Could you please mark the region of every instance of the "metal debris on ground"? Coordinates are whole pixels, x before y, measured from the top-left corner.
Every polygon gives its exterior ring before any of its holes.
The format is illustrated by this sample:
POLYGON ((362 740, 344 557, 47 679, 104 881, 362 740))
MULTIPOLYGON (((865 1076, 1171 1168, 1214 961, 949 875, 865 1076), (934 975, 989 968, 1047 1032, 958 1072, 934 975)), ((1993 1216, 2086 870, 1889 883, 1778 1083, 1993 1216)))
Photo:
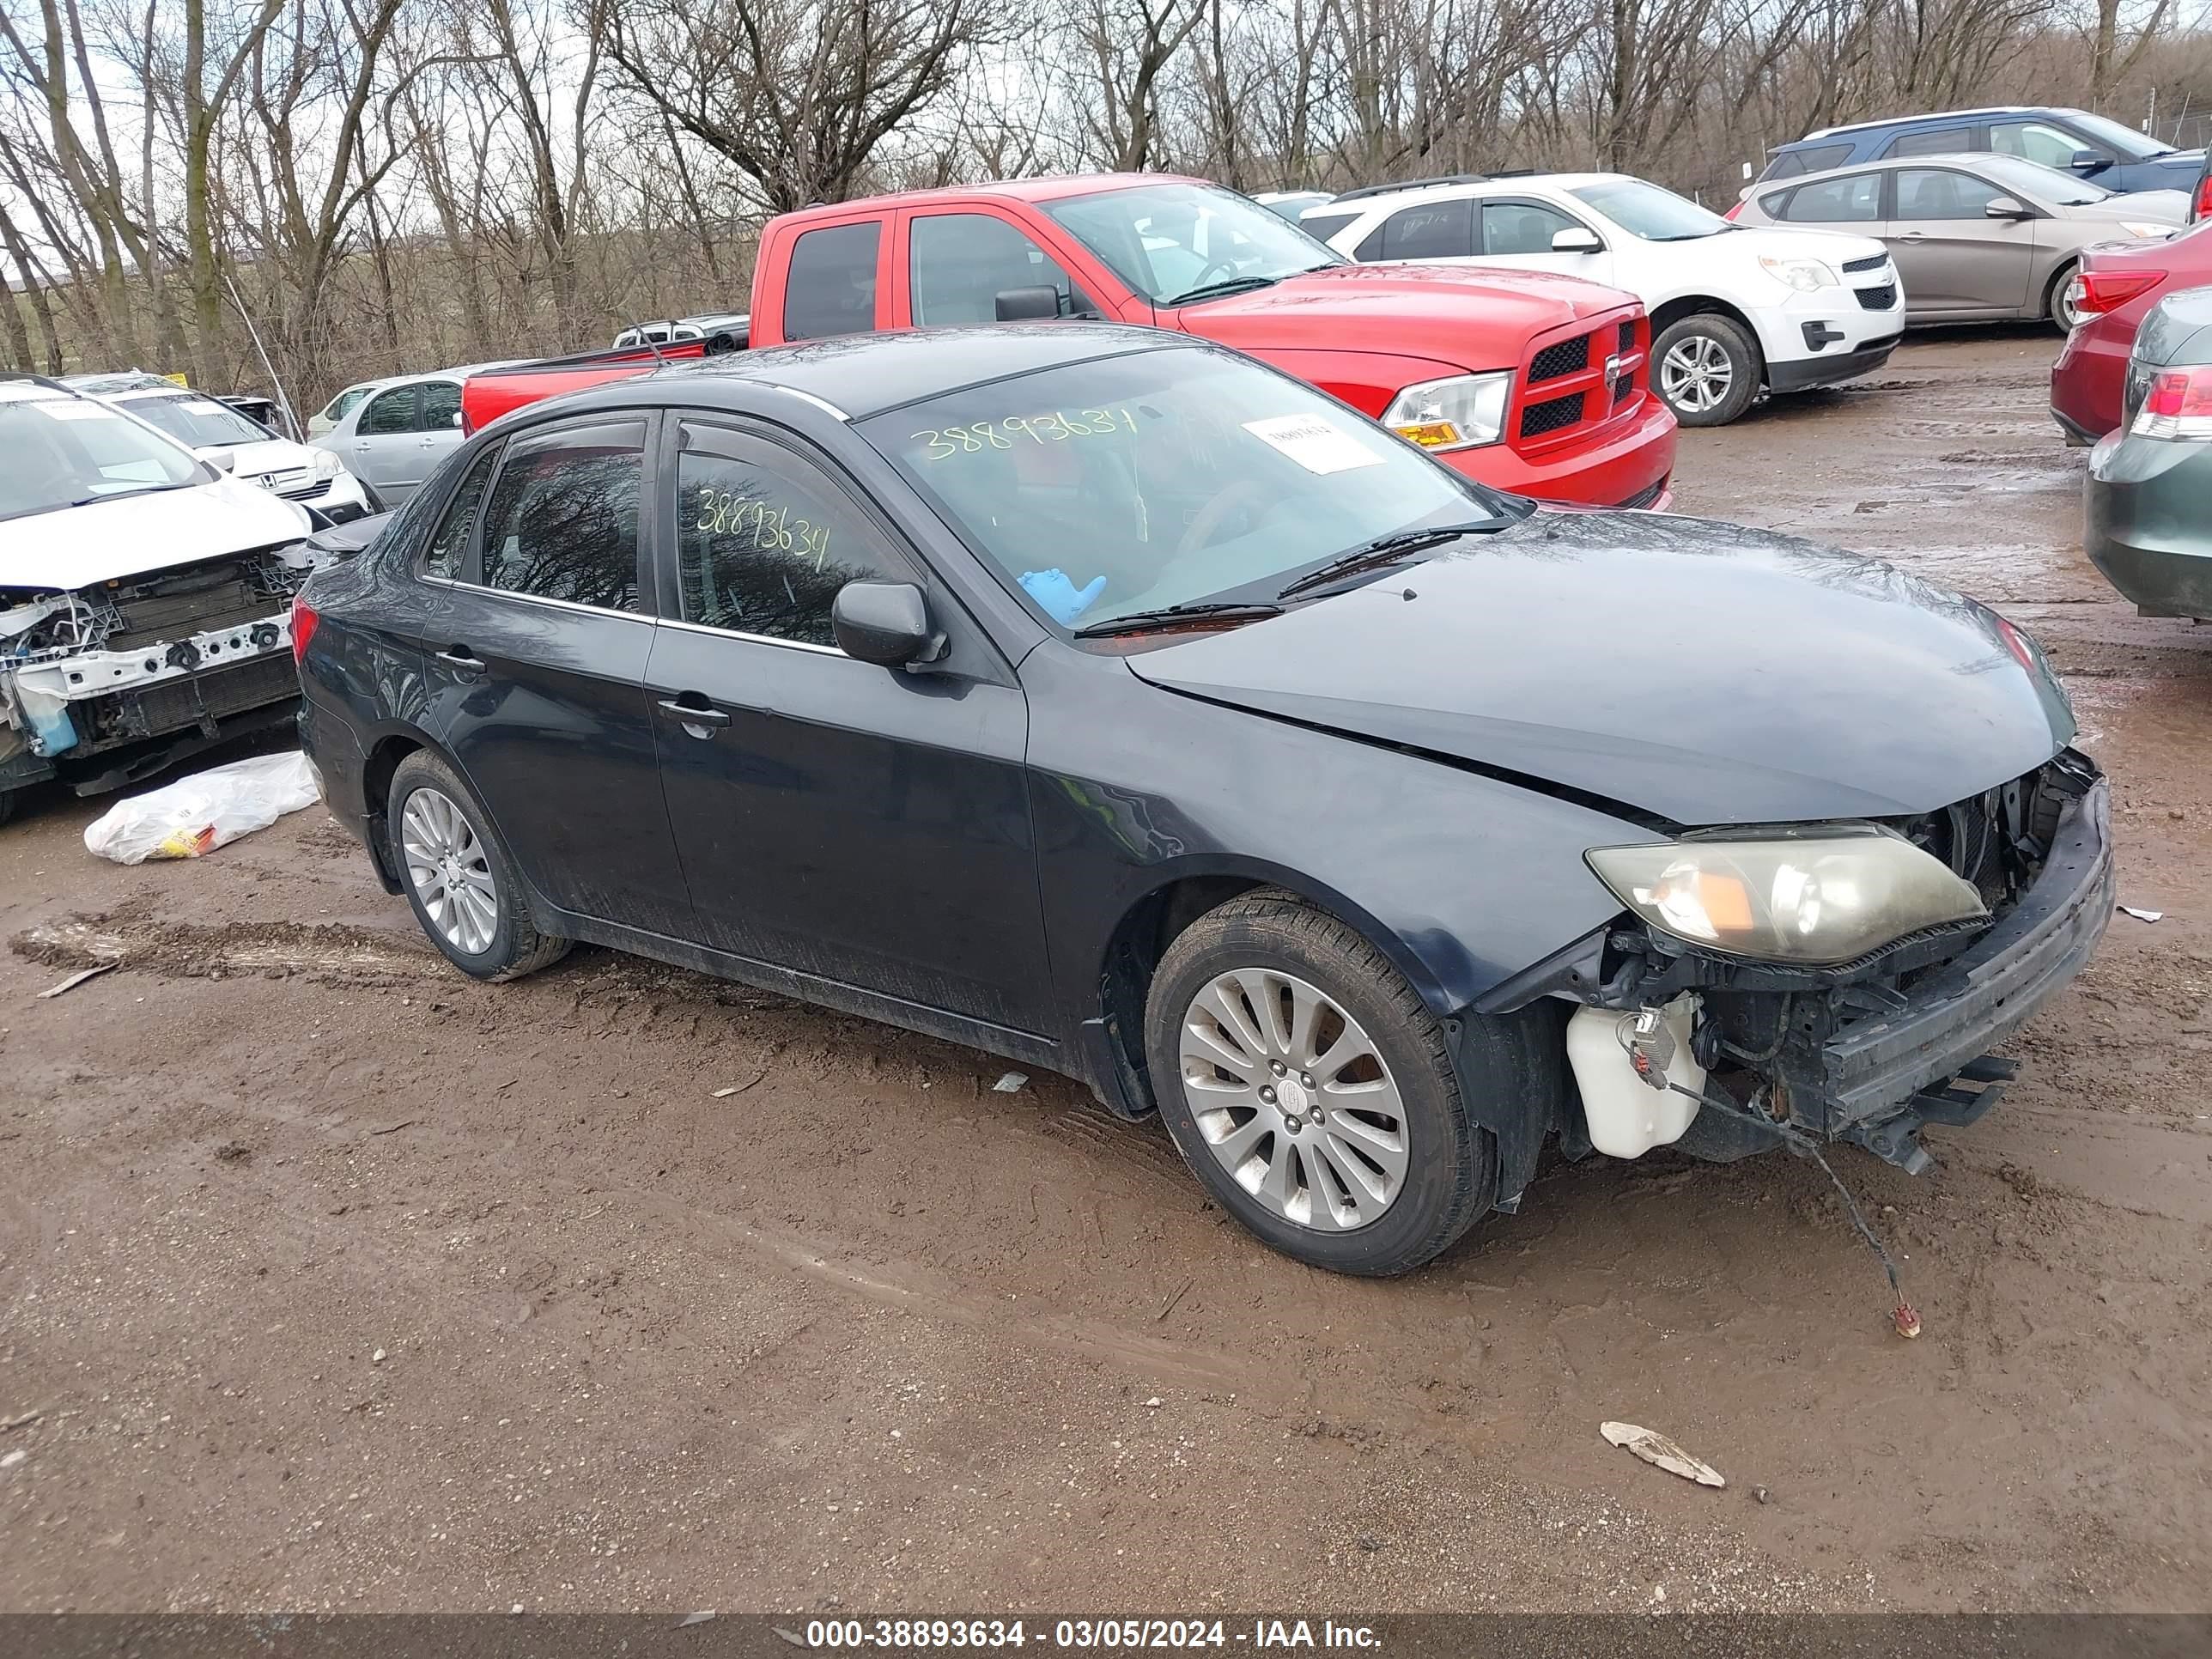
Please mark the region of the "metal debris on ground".
POLYGON ((1009 1071, 1002 1075, 993 1085, 994 1091, 1009 1093, 1019 1091, 1029 1081, 1027 1074, 1018 1071, 1009 1071))
POLYGON ((1608 1420, 1601 1424, 1601 1433, 1612 1444, 1627 1449, 1641 1460, 1703 1486, 1725 1487, 1725 1479, 1709 1465, 1691 1455, 1668 1437, 1638 1425, 1608 1420))
POLYGON ((2123 904, 2117 907, 2122 913, 2146 923, 2155 923, 2163 918, 2164 911, 2147 909, 2123 904))

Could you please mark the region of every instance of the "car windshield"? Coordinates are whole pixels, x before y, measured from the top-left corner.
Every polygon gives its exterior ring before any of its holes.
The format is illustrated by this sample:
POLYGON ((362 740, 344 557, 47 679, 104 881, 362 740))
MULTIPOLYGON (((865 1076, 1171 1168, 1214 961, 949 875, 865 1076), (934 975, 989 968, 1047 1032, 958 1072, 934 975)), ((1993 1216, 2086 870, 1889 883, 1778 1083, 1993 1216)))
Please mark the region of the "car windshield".
POLYGON ((1659 186, 1641 179, 1617 179, 1571 189, 1569 193, 1605 216, 1624 231, 1644 240, 1662 242, 1692 240, 1732 230, 1735 227, 1715 213, 1659 186))
POLYGON ((2136 161, 2176 153, 2172 146, 2163 144, 2146 135, 2103 116, 2087 112, 2069 111, 2065 121, 2096 142, 2111 149, 2124 160, 2136 161))
POLYGON ((1174 605, 1273 602, 1290 582, 1402 530, 1517 518, 1521 503, 1469 483, 1401 440, 1307 386, 1256 364, 1208 349, 1144 349, 989 383, 879 415, 858 425, 1009 585, 1061 627, 1085 629, 1174 605))
POLYGON ((2108 199, 2113 192, 2061 171, 2017 157, 1993 155, 1973 157, 1976 166, 1991 182, 2007 189, 2026 192, 2043 202, 2056 205, 2085 205, 2108 199))
POLYGON ((1164 183, 1105 191, 1043 204, 1045 212, 1075 236, 1133 289, 1157 304, 1177 305, 1265 287, 1294 275, 1346 262, 1341 256, 1289 222, 1248 199, 1218 187, 1183 183, 1164 183))
MULTIPOLYGON (((88 400, 58 397, 0 401, 0 520, 77 506, 115 496, 178 487, 203 480, 206 474, 190 453, 102 404, 88 400)), ((0 549, 0 580, 5 578, 5 549, 0 549)))
POLYGON ((182 395, 133 399, 122 406, 131 414, 154 425, 191 448, 226 447, 270 441, 274 434, 244 416, 212 398, 182 395))

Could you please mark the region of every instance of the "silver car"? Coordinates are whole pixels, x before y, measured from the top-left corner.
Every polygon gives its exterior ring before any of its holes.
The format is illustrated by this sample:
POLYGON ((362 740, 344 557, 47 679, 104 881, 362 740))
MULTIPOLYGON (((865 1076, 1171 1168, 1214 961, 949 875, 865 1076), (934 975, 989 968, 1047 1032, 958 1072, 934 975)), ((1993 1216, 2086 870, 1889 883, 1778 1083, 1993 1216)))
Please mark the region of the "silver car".
POLYGON ((2066 292, 2082 247, 2100 241, 2165 236, 2187 222, 2188 197, 2177 190, 2117 194, 2065 173, 2011 155, 1982 153, 1911 155, 1753 185, 1732 216, 1739 223, 1832 229, 1877 237, 1887 246, 1905 289, 1907 324, 2048 317, 2066 330, 2075 321, 2066 292))
POLYGON ((387 507, 397 507, 420 488, 443 458, 461 443, 461 384, 471 374, 504 366, 508 359, 372 382, 374 390, 342 414, 327 431, 309 439, 312 447, 333 451, 353 475, 370 485, 387 507))

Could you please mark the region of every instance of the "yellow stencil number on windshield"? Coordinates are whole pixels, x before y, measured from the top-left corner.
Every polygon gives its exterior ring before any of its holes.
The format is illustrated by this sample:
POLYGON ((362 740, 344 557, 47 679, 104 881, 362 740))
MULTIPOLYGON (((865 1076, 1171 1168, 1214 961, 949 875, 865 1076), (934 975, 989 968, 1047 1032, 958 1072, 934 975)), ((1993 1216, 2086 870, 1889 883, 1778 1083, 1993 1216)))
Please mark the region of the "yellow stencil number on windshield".
POLYGON ((933 463, 994 451, 1005 452, 1026 444, 1044 445, 1087 438, 1119 435, 1138 430, 1133 412, 1127 405, 1040 412, 942 428, 924 429, 909 434, 911 441, 925 445, 921 459, 933 463))

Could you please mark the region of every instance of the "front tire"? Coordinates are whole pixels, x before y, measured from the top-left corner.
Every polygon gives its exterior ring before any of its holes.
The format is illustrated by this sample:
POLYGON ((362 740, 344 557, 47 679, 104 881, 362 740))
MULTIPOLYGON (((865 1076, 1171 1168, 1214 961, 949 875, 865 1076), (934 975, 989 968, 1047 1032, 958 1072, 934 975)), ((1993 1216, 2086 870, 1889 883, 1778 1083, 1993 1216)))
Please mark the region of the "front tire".
POLYGON ((549 965, 568 952, 571 941, 541 935, 532 922, 518 885, 512 857, 479 802, 441 757, 421 750, 404 758, 392 775, 386 818, 392 864, 424 933, 451 963, 472 977, 495 981, 513 979, 549 965))
POLYGON ((1285 894, 1260 892, 1231 901, 1201 917, 1173 942, 1159 964, 1147 1000, 1146 1055, 1161 1115, 1182 1157, 1216 1201, 1269 1246, 1312 1266, 1376 1277, 1403 1273, 1431 1261, 1495 1203, 1498 1163, 1493 1138, 1468 1117, 1443 1025, 1384 956, 1349 926, 1285 894))
POLYGON ((1758 345, 1744 328, 1726 316, 1700 312, 1678 319, 1661 332, 1652 344, 1650 383, 1685 427, 1712 427, 1732 422, 1749 409, 1759 391, 1765 368, 1758 345))

